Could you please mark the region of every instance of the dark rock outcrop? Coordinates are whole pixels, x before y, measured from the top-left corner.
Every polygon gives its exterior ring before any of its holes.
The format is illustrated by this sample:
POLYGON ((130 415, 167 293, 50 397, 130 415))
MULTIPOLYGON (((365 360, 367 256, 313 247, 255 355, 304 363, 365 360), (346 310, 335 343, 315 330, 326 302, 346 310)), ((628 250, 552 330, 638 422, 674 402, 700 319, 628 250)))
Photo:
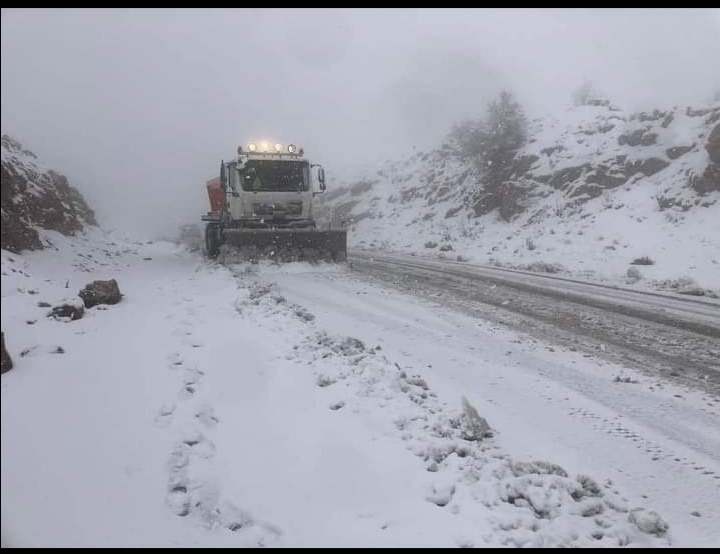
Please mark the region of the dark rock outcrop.
POLYGON ((0 373, 4 373, 12 369, 13 365, 12 359, 6 349, 4 341, 4 333, 0 332, 1 361, 0 368, 0 373))
POLYGON ((716 164, 710 163, 701 175, 692 175, 690 178, 690 185, 698 194, 703 195, 711 192, 720 191, 720 164, 716 164))
POLYGON ((712 162, 716 164, 720 164, 720 123, 713 128, 708 137, 707 143, 705 147, 709 155, 712 162))
POLYGON ((87 309, 100 304, 116 304, 121 301, 122 295, 115 279, 109 280, 96 280, 89 284, 79 292, 79 295, 87 309))
POLYGON ((666 150, 666 155, 672 160, 678 159, 678 158, 687 153, 693 149, 695 145, 693 144, 688 146, 680 146, 672 147, 666 150))
POLYGON ((2 204, 1 233, 1 247, 14 252, 41 249, 43 245, 38 234, 38 229, 54 230, 66 235, 72 235, 89 225, 96 225, 95 215, 78 191, 70 185, 64 176, 51 170, 42 169, 38 164, 36 155, 23 148, 21 144, 7 135, 1 137, 2 154, 1 173, 2 204))
POLYGON ((631 176, 639 172, 646 176, 650 176, 664 169, 670 165, 669 162, 659 158, 650 158, 642 160, 626 163, 626 175, 631 176))
POLYGON ((638 129, 630 133, 621 135, 618 138, 618 145, 627 145, 632 147, 639 146, 648 146, 655 144, 657 137, 656 133, 649 132, 645 129, 638 129))

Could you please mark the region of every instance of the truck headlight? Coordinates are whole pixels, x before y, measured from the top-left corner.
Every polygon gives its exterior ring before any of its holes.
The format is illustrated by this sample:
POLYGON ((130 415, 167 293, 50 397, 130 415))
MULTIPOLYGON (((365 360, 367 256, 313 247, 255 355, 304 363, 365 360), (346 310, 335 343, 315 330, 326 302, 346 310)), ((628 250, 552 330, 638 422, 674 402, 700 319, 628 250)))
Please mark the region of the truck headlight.
POLYGON ((276 143, 274 147, 275 147, 276 152, 281 152, 283 147, 282 148, 282 144, 278 143, 276 143))
POLYGON ((255 143, 252 143, 248 144, 248 150, 251 152, 255 152, 257 149, 257 147, 255 143))
POLYGON ((289 144, 287 148, 288 152, 292 154, 296 152, 297 150, 296 146, 292 144, 289 144))

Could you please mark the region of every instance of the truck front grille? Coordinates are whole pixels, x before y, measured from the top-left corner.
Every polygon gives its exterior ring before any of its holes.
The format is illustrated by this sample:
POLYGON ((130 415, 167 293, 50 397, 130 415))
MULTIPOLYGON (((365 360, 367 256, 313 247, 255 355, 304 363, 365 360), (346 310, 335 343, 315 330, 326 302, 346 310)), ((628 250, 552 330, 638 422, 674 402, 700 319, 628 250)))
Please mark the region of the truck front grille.
POLYGON ((253 214, 257 216, 272 216, 276 217, 291 216, 300 216, 302 213, 302 202, 287 202, 285 203, 257 203, 253 204, 253 214))

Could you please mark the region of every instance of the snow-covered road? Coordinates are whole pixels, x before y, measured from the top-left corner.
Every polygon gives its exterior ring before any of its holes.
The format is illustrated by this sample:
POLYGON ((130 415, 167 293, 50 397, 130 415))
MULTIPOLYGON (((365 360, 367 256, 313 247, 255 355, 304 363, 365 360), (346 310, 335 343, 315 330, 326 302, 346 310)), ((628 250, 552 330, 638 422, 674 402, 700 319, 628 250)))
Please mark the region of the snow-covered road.
MULTIPOLYGON (((416 269, 429 270, 512 287, 516 289, 627 314, 691 330, 716 338, 720 338, 720 300, 712 298, 700 298, 668 293, 642 291, 526 271, 462 262, 446 259, 442 260, 408 255, 356 250, 351 252, 351 259, 393 265, 405 272, 416 269)), ((720 282, 720 270, 717 277, 720 282)))
POLYGON ((659 375, 720 395, 720 301, 626 289, 534 273, 404 255, 355 251, 350 258, 352 267, 358 271, 378 278, 413 294, 430 295, 464 311, 473 311, 478 315, 511 324, 516 328, 553 341, 568 344, 644 370, 650 375, 659 375))
POLYGON ((126 245, 98 237, 61 244, 58 250, 15 256, 3 252, 2 327, 16 367, 2 377, 2 545, 95 546, 236 546, 671 545, 718 546, 720 510, 720 405, 715 398, 558 345, 553 346, 503 326, 376 283, 344 266, 294 264, 222 267, 168 243, 126 245), (47 319, 37 300, 53 303, 96 278, 117 278, 125 298, 119 305, 89 309, 83 319, 69 323, 47 319))

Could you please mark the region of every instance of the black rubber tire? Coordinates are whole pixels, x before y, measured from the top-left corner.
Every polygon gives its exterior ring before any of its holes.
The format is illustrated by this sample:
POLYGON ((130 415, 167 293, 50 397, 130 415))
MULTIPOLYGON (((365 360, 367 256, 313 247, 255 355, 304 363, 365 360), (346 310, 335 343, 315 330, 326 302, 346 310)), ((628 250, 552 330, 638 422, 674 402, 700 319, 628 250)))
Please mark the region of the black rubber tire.
POLYGON ((221 243, 220 230, 218 225, 213 223, 206 224, 205 233, 205 244, 207 256, 210 258, 215 258, 218 256, 221 243))

